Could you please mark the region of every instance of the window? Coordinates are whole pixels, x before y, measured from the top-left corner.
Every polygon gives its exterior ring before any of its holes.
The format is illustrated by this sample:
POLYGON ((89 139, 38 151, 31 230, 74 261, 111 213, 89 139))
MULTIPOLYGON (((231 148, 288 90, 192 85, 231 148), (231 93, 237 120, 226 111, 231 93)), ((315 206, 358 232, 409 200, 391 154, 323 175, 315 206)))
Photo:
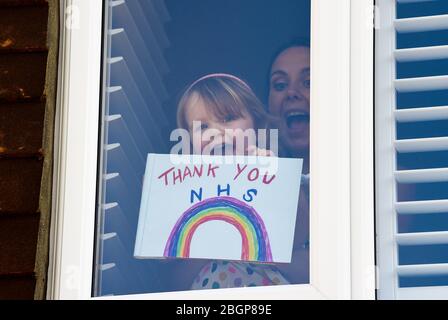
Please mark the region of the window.
POLYGON ((448 243, 447 168, 448 163, 447 144, 448 115, 446 106, 448 102, 448 63, 447 39, 448 25, 448 7, 446 1, 387 1, 378 1, 379 27, 377 31, 376 74, 376 116, 377 220, 379 280, 379 299, 400 299, 447 298, 448 279, 448 243))
MULTIPOLYGON (((147 81, 165 74, 171 63, 164 63, 161 49, 176 38, 164 37, 170 5, 162 1, 106 1, 103 9, 100 1, 66 1, 72 12, 78 12, 79 28, 64 28, 61 97, 62 110, 59 116, 59 145, 53 227, 53 256, 50 272, 49 296, 55 298, 88 298, 94 296, 116 294, 125 299, 128 294, 143 293, 133 298, 190 297, 250 297, 319 298, 373 298, 373 193, 368 192, 373 185, 372 154, 371 117, 372 103, 370 82, 372 71, 372 29, 365 19, 372 16, 372 1, 336 1, 316 0, 311 2, 311 76, 312 80, 311 153, 312 182, 310 186, 310 283, 276 286, 205 291, 188 291, 160 294, 154 293, 170 291, 156 282, 163 278, 149 261, 134 262, 130 259, 121 259, 133 253, 124 244, 125 235, 120 233, 127 220, 120 220, 120 201, 108 198, 106 185, 118 192, 114 195, 134 206, 138 199, 143 167, 131 154, 138 154, 138 147, 122 152, 131 164, 127 168, 139 168, 133 183, 125 182, 132 175, 120 176, 120 170, 103 170, 105 166, 113 165, 114 157, 104 156, 119 150, 130 132, 139 141, 138 145, 146 143, 159 152, 169 152, 163 145, 164 107, 156 102, 170 97, 158 81, 154 82, 155 87, 147 87, 147 81), (102 10, 106 10, 106 19, 118 12, 118 24, 105 34, 111 51, 103 52, 100 43, 102 10), (143 73, 138 61, 139 49, 151 48, 145 56, 151 56, 148 67, 155 72, 143 73), (145 41, 138 34, 137 24, 144 23, 155 30, 153 38, 148 32, 145 41), (101 52, 105 53, 103 64, 111 78, 103 77, 107 90, 100 90, 101 52), (152 123, 147 132, 127 119, 145 118, 152 123), (101 221, 115 223, 118 231, 97 229, 98 241, 94 242, 96 226, 103 226, 101 221), (152 101, 150 114, 131 114, 148 101, 152 101), (122 108, 128 104, 127 114, 113 112, 115 102, 122 108), (105 106, 109 106, 109 110, 99 108, 100 91, 105 106), (110 123, 107 133, 97 123, 110 123), (97 178, 100 178, 100 193, 96 199, 97 178), (95 206, 99 215, 99 223, 95 224, 95 206), (349 41, 358 41, 362 46, 351 46, 349 41), (110 213, 115 214, 116 220, 106 217, 110 213), (132 46, 133 42, 145 42, 140 46, 132 46), (120 188, 120 183, 128 183, 128 188, 120 188), (108 141, 114 134, 118 141, 108 141), (123 269, 117 268, 118 263, 125 265, 123 269), (361 66, 365 73, 356 72, 361 66), (143 278, 136 279, 134 271, 143 278), (364 150, 360 158, 357 150, 364 150), (93 260, 94 252, 99 253, 93 260), (96 165, 100 161, 99 172, 96 165)), ((194 72, 177 84, 177 90, 191 82, 195 76, 194 72)), ((292 5, 299 5, 298 1, 284 1, 292 5)), ((259 88, 263 88, 263 81, 259 80, 259 88)), ((204 68, 211 67, 201 63, 204 68)))
MULTIPOLYGON (((100 296, 235 287, 309 283, 309 229, 308 222, 309 192, 307 188, 309 141, 310 44, 309 39, 310 1, 267 1, 261 6, 255 1, 181 1, 135 1, 109 2, 106 48, 105 97, 103 121, 104 145, 102 173, 99 177, 101 185, 99 223, 97 240, 96 295, 100 296), (162 179, 154 179, 149 194, 142 194, 142 178, 151 179, 145 171, 147 154, 169 154, 177 141, 170 141, 170 137, 179 126, 187 129, 196 154, 195 133, 202 133, 203 154, 221 135, 209 143, 205 137, 210 130, 253 129, 259 138, 262 129, 278 129, 280 137, 284 132, 286 142, 299 132, 302 140, 293 141, 280 150, 273 133, 268 145, 278 150, 278 155, 284 157, 293 150, 301 153, 296 158, 304 158, 300 200, 297 205, 298 192, 287 192, 293 181, 283 182, 282 193, 275 194, 281 175, 294 176, 294 172, 282 172, 283 159, 276 174, 264 180, 256 179, 258 167, 245 169, 245 163, 236 166, 235 179, 222 180, 218 172, 232 168, 214 166, 213 178, 205 177, 204 161, 176 166, 166 157, 154 155, 165 169, 174 168, 162 179), (250 261, 229 261, 222 257, 228 256, 237 259, 238 236, 227 222, 212 220, 193 233, 191 252, 196 258, 210 255, 218 259, 164 259, 148 256, 144 251, 158 252, 160 240, 168 238, 170 229, 152 236, 172 220, 165 216, 177 214, 170 210, 186 210, 187 206, 201 204, 223 196, 230 197, 239 204, 249 205, 257 210, 269 238, 266 250, 272 250, 272 256, 258 259, 282 259, 283 263, 266 265, 250 261), (292 261, 287 263, 289 249, 279 247, 291 243, 281 235, 294 231, 294 220, 298 220, 295 235, 292 261), (148 200, 147 234, 136 230, 142 219, 144 198, 148 200), (267 125, 267 116, 282 116, 288 128, 280 129, 283 123, 267 125), (228 93, 245 100, 234 111, 228 93), (191 93, 183 106, 179 98, 192 83, 191 93), (139 240, 143 243, 140 255, 144 259, 136 259, 134 247, 139 240), (261 199, 257 202, 255 198, 272 197, 272 208, 261 199), (201 122, 202 132, 191 128, 194 121, 201 122), (198 109, 195 95, 199 95, 204 107, 198 109), (157 197, 151 196, 160 184, 163 188, 157 197), (220 96, 219 100, 207 101, 209 95, 220 96), (176 204, 159 198, 175 197, 176 204), (285 214, 289 206, 293 209, 294 216, 285 214), (181 109, 183 122, 175 118, 181 109), (214 240, 217 250, 208 249, 214 240), (182 170, 182 175, 176 176, 176 170, 182 170), (250 86, 249 92, 241 86, 250 86), (248 179, 241 178, 249 173, 248 179)), ((222 138, 227 147, 239 134, 230 133, 222 138)), ((213 150, 214 157, 220 150, 213 150)), ((188 141, 185 149, 191 149, 188 141)))

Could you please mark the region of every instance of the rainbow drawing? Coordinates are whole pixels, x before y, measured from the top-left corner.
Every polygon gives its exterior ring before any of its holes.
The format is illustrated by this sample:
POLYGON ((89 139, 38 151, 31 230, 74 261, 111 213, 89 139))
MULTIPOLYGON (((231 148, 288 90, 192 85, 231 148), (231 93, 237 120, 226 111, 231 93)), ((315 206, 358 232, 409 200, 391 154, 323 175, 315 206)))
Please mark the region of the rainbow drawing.
POLYGON ((224 221, 234 226, 239 232, 242 238, 242 247, 241 260, 246 261, 273 262, 271 250, 268 235, 263 220, 256 211, 245 203, 232 197, 215 197, 200 202, 194 205, 185 212, 178 220, 171 232, 165 247, 164 254, 165 257, 189 258, 191 241, 195 232, 199 226, 210 221, 224 221))

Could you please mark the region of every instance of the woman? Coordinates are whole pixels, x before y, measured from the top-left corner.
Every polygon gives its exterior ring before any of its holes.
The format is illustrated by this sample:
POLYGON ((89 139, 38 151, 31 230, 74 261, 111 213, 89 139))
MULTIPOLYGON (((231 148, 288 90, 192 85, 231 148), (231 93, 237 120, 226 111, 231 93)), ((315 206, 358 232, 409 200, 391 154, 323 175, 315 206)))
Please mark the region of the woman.
POLYGON ((310 110, 310 48, 308 40, 301 40, 292 43, 282 48, 275 57, 271 65, 269 79, 269 112, 278 119, 278 126, 282 147, 283 145, 283 156, 295 157, 304 159, 304 173, 309 173, 310 110))
MULTIPOLYGON (((281 149, 281 156, 299 158, 304 160, 303 171, 305 175, 309 175, 310 133, 310 46, 308 40, 297 40, 280 49, 275 56, 270 68, 269 81, 269 96, 268 100, 269 112, 278 120, 278 125, 281 149)), ((309 283, 309 185, 307 179, 302 179, 297 218, 292 263, 287 265, 279 265, 279 269, 292 284, 309 283)))

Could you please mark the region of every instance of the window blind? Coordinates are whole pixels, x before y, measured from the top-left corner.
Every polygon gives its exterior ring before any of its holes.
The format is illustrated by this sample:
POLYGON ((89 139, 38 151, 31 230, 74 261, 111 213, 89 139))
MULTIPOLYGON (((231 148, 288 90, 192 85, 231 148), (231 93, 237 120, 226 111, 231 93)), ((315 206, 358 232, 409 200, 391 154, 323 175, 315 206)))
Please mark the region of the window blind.
POLYGON ((376 205, 378 284, 378 299, 448 299, 448 293, 448 11, 448 1, 427 0, 378 0, 376 16, 376 140, 376 205))
POLYGON ((167 151, 166 140, 162 136, 163 129, 169 122, 161 104, 169 97, 162 78, 170 71, 162 52, 170 45, 163 26, 170 18, 163 0, 128 0, 106 1, 109 18, 106 43, 107 47, 105 59, 105 88, 103 118, 103 134, 102 166, 100 186, 100 193, 98 240, 95 295, 102 296, 140 292, 158 291, 157 266, 146 260, 137 260, 133 258, 133 248, 137 226, 141 190, 147 153, 167 151))

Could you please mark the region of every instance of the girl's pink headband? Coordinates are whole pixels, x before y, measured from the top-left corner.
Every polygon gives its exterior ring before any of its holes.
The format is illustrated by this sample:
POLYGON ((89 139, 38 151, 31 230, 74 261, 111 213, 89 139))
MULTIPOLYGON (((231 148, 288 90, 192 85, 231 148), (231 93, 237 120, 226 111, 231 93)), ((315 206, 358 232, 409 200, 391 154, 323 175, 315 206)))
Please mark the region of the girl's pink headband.
POLYGON ((235 76, 230 74, 220 73, 216 73, 212 74, 206 75, 198 79, 191 84, 187 90, 187 92, 191 90, 195 85, 204 80, 211 78, 227 78, 232 79, 238 82, 248 89, 251 90, 249 86, 249 85, 239 78, 235 76))

